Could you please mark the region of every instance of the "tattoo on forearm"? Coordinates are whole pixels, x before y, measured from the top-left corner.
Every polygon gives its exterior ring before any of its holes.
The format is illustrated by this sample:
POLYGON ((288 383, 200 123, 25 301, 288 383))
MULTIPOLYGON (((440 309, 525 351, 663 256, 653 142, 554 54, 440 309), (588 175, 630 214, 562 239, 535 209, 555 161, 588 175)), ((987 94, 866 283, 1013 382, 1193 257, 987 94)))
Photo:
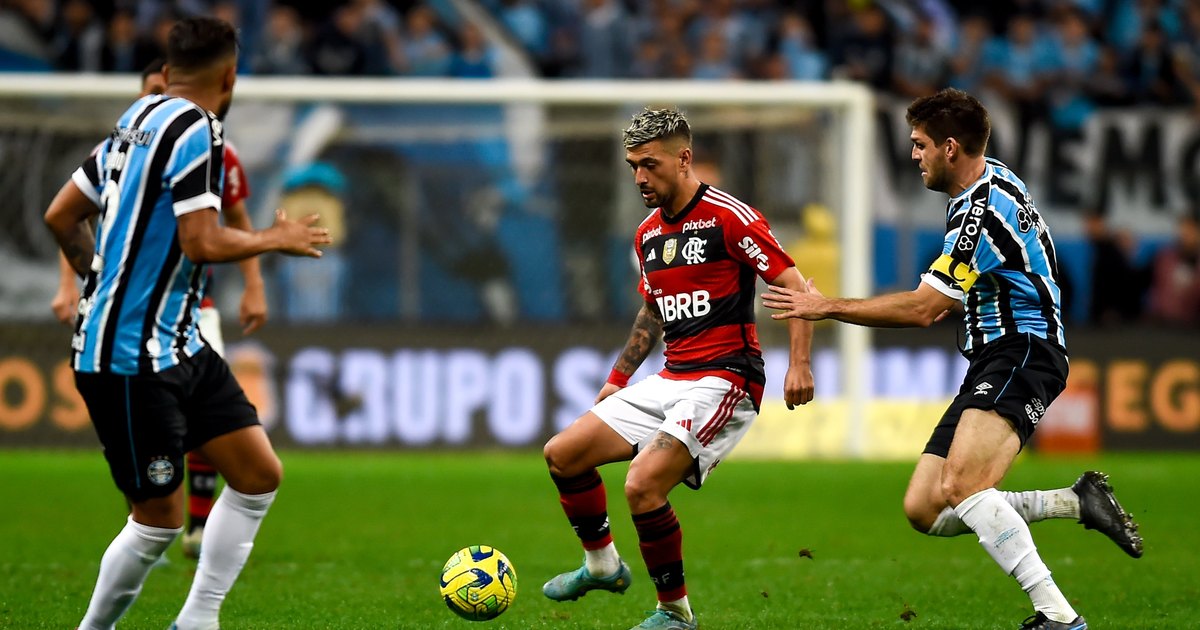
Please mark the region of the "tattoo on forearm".
POLYGON ((70 241, 62 243, 62 250, 65 257, 72 267, 81 277, 85 276, 89 273, 92 261, 94 249, 94 241, 85 235, 78 235, 70 241))
POLYGON ((636 318, 628 341, 615 366, 618 371, 627 374, 631 374, 637 370, 661 337, 663 325, 661 319, 646 306, 643 306, 636 318))

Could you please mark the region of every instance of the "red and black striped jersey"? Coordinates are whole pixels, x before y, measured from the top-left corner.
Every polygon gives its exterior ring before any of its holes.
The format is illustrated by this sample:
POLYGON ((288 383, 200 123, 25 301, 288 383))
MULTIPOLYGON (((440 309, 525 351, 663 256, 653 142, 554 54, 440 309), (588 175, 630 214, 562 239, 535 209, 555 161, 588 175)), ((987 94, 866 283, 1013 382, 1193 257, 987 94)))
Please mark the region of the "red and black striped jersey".
POLYGON ((690 203, 675 217, 668 218, 657 208, 640 224, 634 240, 641 271, 639 290, 645 300, 654 306, 663 319, 666 366, 662 377, 691 380, 714 374, 742 385, 759 403, 765 377, 754 317, 756 275, 769 282, 795 263, 776 240, 765 218, 756 209, 720 190, 703 183, 690 203))

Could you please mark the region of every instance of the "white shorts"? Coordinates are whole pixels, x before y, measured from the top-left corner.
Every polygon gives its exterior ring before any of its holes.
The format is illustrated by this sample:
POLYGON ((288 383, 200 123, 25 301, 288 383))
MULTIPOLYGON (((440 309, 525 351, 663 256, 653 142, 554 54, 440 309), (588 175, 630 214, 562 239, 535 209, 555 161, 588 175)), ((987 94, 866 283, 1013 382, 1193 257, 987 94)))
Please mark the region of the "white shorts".
POLYGON ((648 444, 659 431, 669 434, 686 445, 695 463, 693 472, 683 482, 692 488, 699 488, 713 468, 729 454, 746 433, 757 415, 753 402, 745 391, 725 379, 708 375, 697 380, 673 380, 653 375, 607 397, 590 410, 628 442, 639 450, 648 444))
POLYGON ((220 314, 215 307, 205 307, 200 309, 200 315, 198 323, 198 327, 201 335, 208 344, 222 359, 225 355, 225 350, 221 328, 220 314))

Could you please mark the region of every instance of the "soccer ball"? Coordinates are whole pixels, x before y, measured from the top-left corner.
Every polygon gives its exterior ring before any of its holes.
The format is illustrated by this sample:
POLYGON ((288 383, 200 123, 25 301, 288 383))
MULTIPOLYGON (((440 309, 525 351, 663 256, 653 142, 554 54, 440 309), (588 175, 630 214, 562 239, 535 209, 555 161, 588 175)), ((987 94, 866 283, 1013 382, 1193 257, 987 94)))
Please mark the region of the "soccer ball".
POLYGON ((450 609, 463 618, 474 621, 485 621, 497 617, 509 607, 516 596, 517 576, 514 567, 500 551, 488 546, 480 545, 463 548, 452 555, 443 567, 440 580, 440 589, 443 600, 450 609))

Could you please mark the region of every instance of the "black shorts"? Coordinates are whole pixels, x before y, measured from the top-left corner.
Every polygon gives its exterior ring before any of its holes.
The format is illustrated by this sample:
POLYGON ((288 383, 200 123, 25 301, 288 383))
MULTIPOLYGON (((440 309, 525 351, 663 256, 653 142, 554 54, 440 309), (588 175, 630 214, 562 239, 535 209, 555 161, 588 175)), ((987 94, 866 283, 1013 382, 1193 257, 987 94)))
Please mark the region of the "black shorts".
POLYGON ((206 345, 200 352, 176 366, 157 373, 133 375, 75 372, 76 385, 86 404, 117 487, 133 501, 168 496, 181 484, 184 474, 183 461, 186 453, 214 438, 245 427, 259 424, 256 411, 222 358, 206 345))
POLYGON ((1068 370, 1067 356, 1062 348, 1038 336, 1026 333, 1005 336, 988 344, 971 360, 962 387, 934 430, 923 452, 946 457, 962 414, 967 409, 993 410, 1012 424, 1020 439, 1023 448, 1047 408, 1065 387, 1068 370))

